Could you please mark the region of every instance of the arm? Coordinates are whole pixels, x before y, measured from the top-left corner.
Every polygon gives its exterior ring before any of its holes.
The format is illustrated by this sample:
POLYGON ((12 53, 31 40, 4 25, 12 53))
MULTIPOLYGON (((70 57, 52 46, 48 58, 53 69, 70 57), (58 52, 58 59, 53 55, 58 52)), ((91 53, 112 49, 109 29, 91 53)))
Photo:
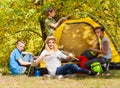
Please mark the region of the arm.
POLYGON ((38 63, 45 57, 40 57, 40 56, 34 61, 37 63, 38 63))
POLYGON ((43 51, 39 57, 34 61, 37 63, 38 63, 47 56, 51 55, 47 52, 45 51, 43 51))
POLYGON ((71 54, 73 53, 69 53, 67 57, 65 58, 68 59, 75 57, 71 54))
POLYGON ((34 55, 30 52, 22 52, 22 54, 29 54, 34 55))
POLYGON ((74 57, 72 53, 69 53, 69 54, 66 52, 62 50, 60 51, 61 53, 60 57, 61 55, 62 57, 60 58, 69 59, 74 57))
POLYGON ((18 61, 20 64, 21 65, 31 65, 31 62, 25 62, 21 59, 19 57, 18 61))
POLYGON ((62 21, 68 19, 64 17, 63 17, 61 18, 54 24, 55 23, 50 23, 50 25, 51 27, 56 29, 60 24, 62 21))
POLYGON ((103 48, 100 50, 90 47, 92 48, 89 49, 97 53, 102 54, 107 54, 108 52, 108 42, 106 40, 103 44, 103 48))

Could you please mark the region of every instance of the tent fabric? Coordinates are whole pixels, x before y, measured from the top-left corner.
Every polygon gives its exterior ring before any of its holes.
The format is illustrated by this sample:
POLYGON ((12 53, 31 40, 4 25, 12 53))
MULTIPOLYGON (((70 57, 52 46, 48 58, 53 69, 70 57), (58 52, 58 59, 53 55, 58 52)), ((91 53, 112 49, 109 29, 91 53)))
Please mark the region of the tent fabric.
POLYGON ((69 20, 63 21, 65 22, 61 24, 60 27, 57 28, 53 35, 57 37, 57 43, 59 46, 59 41, 61 37, 62 31, 64 28, 65 24, 69 23, 73 23, 77 22, 75 23, 80 22, 85 22, 91 24, 94 28, 100 26, 100 25, 93 21, 91 18, 87 17, 87 18, 75 20, 69 20))
MULTIPOLYGON (((95 27, 99 27, 100 25, 98 24, 90 18, 88 17, 86 18, 84 18, 76 20, 68 20, 61 24, 62 25, 58 27, 55 31, 53 35, 54 36, 57 38, 57 43, 60 49, 61 49, 69 53, 73 53, 76 56, 80 55, 81 53, 90 47, 94 47, 97 48, 100 46, 98 45, 99 39, 97 39, 96 34, 95 36, 94 29, 95 27)), ((119 56, 118 52, 115 47, 111 39, 109 38, 111 37, 106 34, 108 33, 105 33, 105 36, 108 37, 109 41, 110 39, 110 44, 112 51, 112 60, 111 62, 119 63, 120 61, 120 54, 119 56)))

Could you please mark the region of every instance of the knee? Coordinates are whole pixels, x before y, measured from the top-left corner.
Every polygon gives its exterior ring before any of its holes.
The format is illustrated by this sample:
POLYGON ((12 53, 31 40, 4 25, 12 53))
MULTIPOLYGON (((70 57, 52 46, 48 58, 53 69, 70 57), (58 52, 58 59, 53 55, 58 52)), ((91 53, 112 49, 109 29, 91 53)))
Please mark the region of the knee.
POLYGON ((66 66, 71 68, 76 67, 78 66, 75 64, 66 64, 66 66))
POLYGON ((90 67, 88 63, 86 63, 83 65, 87 68, 89 68, 90 67))
POLYGON ((32 55, 28 53, 27 55, 26 53, 27 56, 32 57, 32 55))
POLYGON ((71 69, 79 69, 80 67, 79 66, 75 64, 71 64, 71 69))
POLYGON ((71 64, 66 64, 67 67, 71 67, 73 65, 71 64))

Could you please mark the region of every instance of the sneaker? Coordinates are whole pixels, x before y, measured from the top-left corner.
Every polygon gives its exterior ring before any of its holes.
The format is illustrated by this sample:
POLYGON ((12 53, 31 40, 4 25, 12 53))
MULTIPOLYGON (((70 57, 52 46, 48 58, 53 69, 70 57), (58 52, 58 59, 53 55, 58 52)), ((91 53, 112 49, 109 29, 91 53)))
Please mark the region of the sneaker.
POLYGON ((99 72, 89 71, 89 75, 99 75, 99 72))
POLYGON ((65 77, 63 78, 75 78, 76 76, 76 74, 68 74, 63 76, 65 77))
POLYGON ((63 79, 63 75, 57 75, 56 78, 60 80, 63 79))
POLYGON ((49 79, 54 78, 52 76, 48 74, 44 74, 43 77, 47 79, 49 79))

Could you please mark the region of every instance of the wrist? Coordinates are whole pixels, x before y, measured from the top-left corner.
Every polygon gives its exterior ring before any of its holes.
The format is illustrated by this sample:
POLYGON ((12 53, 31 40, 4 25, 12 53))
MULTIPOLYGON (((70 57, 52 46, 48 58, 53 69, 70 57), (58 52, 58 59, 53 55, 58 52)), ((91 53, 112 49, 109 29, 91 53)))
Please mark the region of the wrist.
POLYGON ((29 66, 30 65, 33 63, 29 62, 29 66))

